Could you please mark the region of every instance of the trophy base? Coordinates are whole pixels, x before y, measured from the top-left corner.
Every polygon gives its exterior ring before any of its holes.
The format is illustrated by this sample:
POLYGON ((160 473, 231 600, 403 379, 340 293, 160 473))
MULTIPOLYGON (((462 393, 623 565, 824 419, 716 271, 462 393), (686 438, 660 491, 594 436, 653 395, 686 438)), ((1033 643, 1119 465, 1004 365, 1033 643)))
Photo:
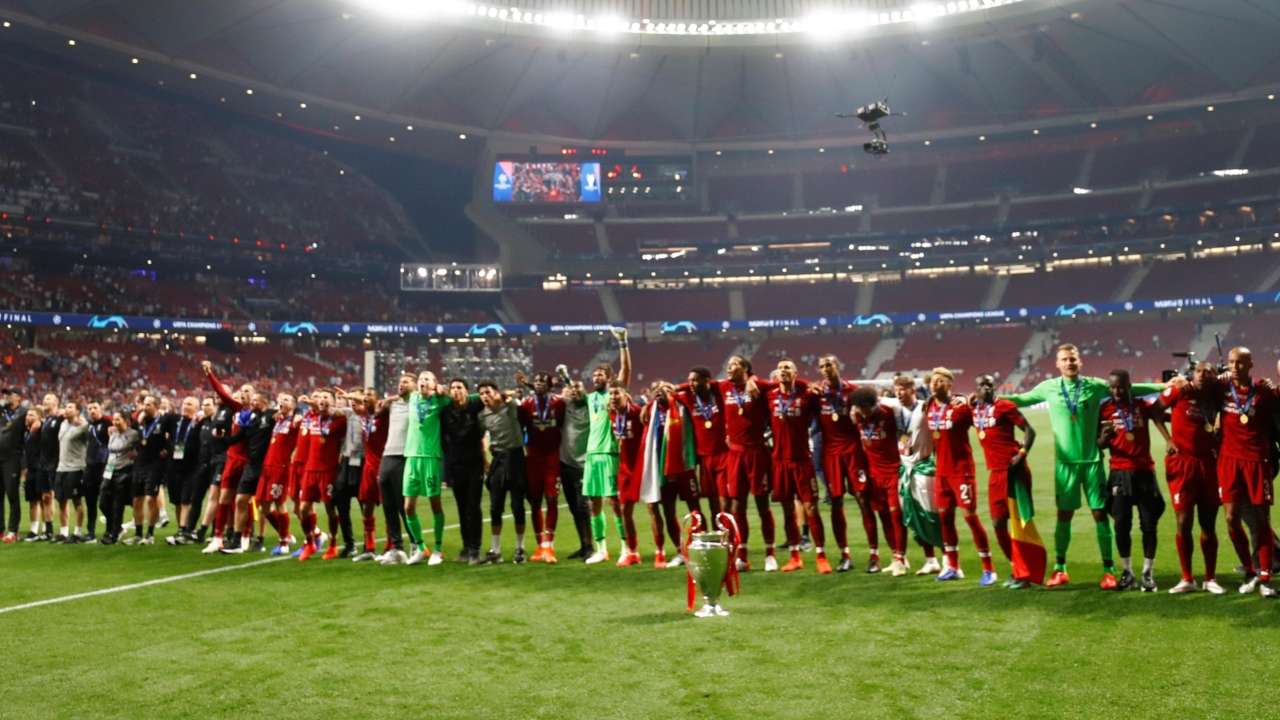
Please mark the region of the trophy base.
POLYGON ((714 605, 704 605, 698 610, 693 613, 693 616, 698 618, 717 617, 724 617, 730 614, 728 611, 723 609, 719 604, 714 605))

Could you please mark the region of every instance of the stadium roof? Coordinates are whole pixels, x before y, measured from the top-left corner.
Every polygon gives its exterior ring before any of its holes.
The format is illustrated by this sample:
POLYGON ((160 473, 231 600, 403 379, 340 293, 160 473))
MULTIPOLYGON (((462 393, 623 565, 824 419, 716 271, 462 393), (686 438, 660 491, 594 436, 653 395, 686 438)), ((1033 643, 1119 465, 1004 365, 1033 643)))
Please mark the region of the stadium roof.
POLYGON ((437 0, 0 0, 6 40, 69 53, 119 72, 267 117, 287 114, 294 123, 385 140, 408 126, 520 141, 729 148, 776 141, 805 142, 862 134, 855 123, 833 116, 884 96, 908 117, 893 118, 891 134, 992 126, 1250 98, 1280 86, 1280 8, 1254 0, 966 0, 932 3, 891 0, 757 0, 746 2, 623 0, 509 0, 500 7, 437 0), (713 30, 714 9, 737 7, 736 16, 718 20, 713 30), (639 17, 638 11, 666 9, 670 18, 639 17), (742 7, 767 15, 749 18, 742 7), (772 17, 785 8, 794 16, 772 17))

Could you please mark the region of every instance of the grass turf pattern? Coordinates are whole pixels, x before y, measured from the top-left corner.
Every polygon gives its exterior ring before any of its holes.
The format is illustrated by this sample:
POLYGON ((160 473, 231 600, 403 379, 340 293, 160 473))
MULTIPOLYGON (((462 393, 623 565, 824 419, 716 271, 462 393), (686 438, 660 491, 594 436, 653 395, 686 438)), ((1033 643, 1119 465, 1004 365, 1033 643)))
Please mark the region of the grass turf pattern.
MULTIPOLYGON (((495 566, 384 567, 340 561, 281 562, 0 614, 0 650, 7 662, 0 693, 4 718, 92 717, 517 718, 790 717, 976 717, 1255 716, 1266 706, 1280 635, 1280 604, 1236 594, 1235 560, 1220 516, 1219 577, 1229 594, 1169 596, 1165 591, 1179 579, 1171 507, 1162 519, 1156 594, 1102 592, 1096 584, 1101 572, 1090 514, 1076 513, 1068 589, 1015 591, 978 587, 979 565, 967 526, 959 524, 965 581, 865 575, 865 542, 852 501, 846 501, 856 570, 818 577, 809 553, 803 572, 765 575, 757 519, 752 509, 752 572, 743 578, 743 595, 725 600, 730 618, 695 620, 684 612, 684 569, 654 570, 646 512, 636 509, 644 566, 626 569, 563 560, 578 544, 567 511, 562 508, 557 543, 560 565, 510 564, 513 526, 506 521, 506 564, 495 566)), ((197 548, 20 545, 0 546, 0 607, 261 560, 264 556, 202 556, 197 548)), ((1042 434, 1031 456, 1039 526, 1053 560, 1052 443, 1046 417, 1034 410, 1028 415, 1042 434)), ((988 528, 984 469, 980 465, 980 514, 988 528)), ((446 534, 447 557, 459 550, 456 528, 446 534)), ((991 539, 1002 580, 1009 569, 991 539)), ((610 552, 616 560, 617 541, 610 521, 610 552)), ((1204 565, 1197 545, 1194 564, 1198 579, 1204 565)), ((910 559, 917 568, 922 554, 912 543, 910 559)))

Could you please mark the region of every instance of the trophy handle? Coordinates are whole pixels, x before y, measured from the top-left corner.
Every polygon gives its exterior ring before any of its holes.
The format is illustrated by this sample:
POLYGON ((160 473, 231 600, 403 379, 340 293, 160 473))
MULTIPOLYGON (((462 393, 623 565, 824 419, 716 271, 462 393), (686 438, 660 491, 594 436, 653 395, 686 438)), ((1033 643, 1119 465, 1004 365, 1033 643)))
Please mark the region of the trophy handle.
POLYGON ((740 580, 737 568, 737 564, 740 535, 739 528, 733 515, 722 511, 716 518, 718 529, 725 535, 724 542, 728 545, 729 553, 728 570, 724 582, 725 589, 730 596, 736 595, 740 588, 740 580))

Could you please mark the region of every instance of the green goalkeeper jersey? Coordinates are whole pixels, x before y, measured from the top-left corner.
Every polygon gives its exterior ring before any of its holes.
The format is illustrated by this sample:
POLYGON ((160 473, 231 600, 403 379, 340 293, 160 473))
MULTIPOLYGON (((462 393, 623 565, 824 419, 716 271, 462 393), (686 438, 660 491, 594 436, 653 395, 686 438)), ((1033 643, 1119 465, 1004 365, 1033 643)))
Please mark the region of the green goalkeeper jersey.
POLYGON ((451 403, 451 397, 437 393, 425 396, 414 390, 408 401, 409 408, 407 433, 404 452, 406 458, 420 457, 433 458, 443 458, 440 421, 442 409, 451 403))
MULTIPOLYGON (((1048 405, 1050 422, 1054 437, 1055 455, 1057 463, 1096 463, 1101 457, 1096 443, 1098 431, 1101 402, 1109 396, 1109 383, 1104 379, 1080 376, 1073 382, 1060 377, 1043 381, 1029 392, 1003 397, 1019 407, 1025 407, 1044 402, 1048 405)), ((1160 392, 1164 385, 1136 383, 1132 387, 1133 396, 1140 396, 1160 392)))
POLYGON ((589 415, 589 424, 587 448, 587 455, 595 455, 604 454, 617 455, 619 451, 618 441, 613 431, 609 417, 608 398, 608 391, 598 390, 586 394, 586 399, 589 415))

